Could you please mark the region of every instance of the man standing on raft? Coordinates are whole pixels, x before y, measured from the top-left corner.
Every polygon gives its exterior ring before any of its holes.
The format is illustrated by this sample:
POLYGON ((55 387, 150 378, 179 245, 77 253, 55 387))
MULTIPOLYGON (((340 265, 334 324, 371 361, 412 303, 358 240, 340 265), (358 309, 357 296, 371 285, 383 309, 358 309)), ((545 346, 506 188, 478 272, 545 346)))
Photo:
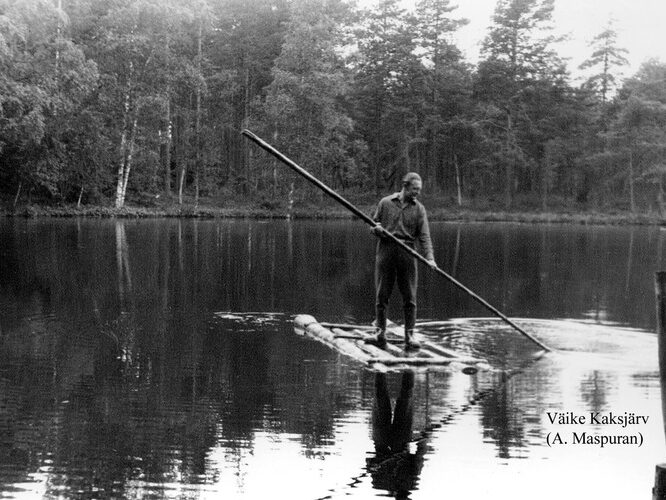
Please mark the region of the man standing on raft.
POLYGON ((384 232, 390 233, 412 248, 418 241, 422 251, 431 267, 436 267, 426 211, 423 205, 417 200, 422 188, 422 178, 416 173, 410 172, 404 176, 402 190, 380 200, 373 218, 376 224, 371 230, 379 239, 376 249, 375 274, 376 300, 376 334, 366 342, 382 347, 386 345, 385 331, 387 322, 386 310, 396 278, 403 301, 405 344, 406 351, 420 348, 420 343, 413 337, 416 318, 417 266, 416 259, 389 239, 384 232))

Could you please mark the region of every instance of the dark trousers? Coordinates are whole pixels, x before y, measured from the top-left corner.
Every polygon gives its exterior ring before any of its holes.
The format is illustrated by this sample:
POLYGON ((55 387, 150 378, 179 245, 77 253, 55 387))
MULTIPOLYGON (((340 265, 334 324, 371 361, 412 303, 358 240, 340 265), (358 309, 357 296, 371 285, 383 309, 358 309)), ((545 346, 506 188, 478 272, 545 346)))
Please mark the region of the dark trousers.
POLYGON ((416 315, 417 269, 416 259, 395 244, 390 241, 380 240, 377 245, 375 267, 376 307, 376 326, 382 329, 386 329, 386 311, 395 281, 402 296, 405 330, 414 330, 416 315))

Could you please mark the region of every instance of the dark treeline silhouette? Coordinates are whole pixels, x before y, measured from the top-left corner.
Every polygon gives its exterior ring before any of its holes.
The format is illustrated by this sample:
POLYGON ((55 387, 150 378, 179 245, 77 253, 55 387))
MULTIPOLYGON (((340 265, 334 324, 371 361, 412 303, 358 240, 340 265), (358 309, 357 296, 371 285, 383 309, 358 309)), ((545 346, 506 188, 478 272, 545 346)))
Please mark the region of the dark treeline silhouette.
POLYGON ((34 198, 59 202, 124 205, 126 198, 139 203, 157 198, 198 204, 201 196, 224 202, 250 198, 271 209, 286 201, 298 181, 267 156, 244 142, 239 131, 250 128, 335 188, 348 193, 379 193, 394 188, 404 171, 417 170, 424 176, 427 193, 449 198, 459 205, 489 203, 508 208, 610 208, 662 212, 666 127, 666 64, 648 60, 633 77, 620 81, 626 51, 617 46, 612 24, 592 39, 584 69, 592 76, 581 86, 574 85, 565 62, 558 56, 552 26, 553 0, 499 0, 477 65, 470 64, 451 40, 464 23, 449 0, 418 0, 414 12, 402 9, 398 0, 381 0, 369 9, 337 0, 0 0, 0 189, 10 204, 34 198))

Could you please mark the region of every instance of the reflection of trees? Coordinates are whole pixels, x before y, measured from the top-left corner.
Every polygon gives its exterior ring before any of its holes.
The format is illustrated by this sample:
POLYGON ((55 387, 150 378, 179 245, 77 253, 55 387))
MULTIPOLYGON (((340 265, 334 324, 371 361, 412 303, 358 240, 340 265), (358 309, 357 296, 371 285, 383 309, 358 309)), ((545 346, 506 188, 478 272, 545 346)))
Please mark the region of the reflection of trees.
POLYGON ((607 409, 607 394, 611 386, 610 373, 601 372, 598 370, 593 370, 588 376, 581 380, 580 387, 581 397, 589 406, 590 411, 603 411, 607 409))
POLYGON ((511 458, 513 449, 523 447, 524 427, 521 412, 515 401, 515 395, 510 384, 501 383, 497 390, 492 391, 488 396, 481 401, 482 413, 481 419, 484 429, 484 436, 495 441, 499 458, 511 458))
MULTIPOLYGON (((425 454, 432 451, 430 441, 433 435, 464 418, 469 418, 468 411, 480 415, 484 430, 484 436, 495 442, 500 457, 507 458, 521 455, 525 434, 538 435, 540 425, 538 417, 528 420, 524 419, 522 411, 526 406, 543 408, 540 393, 551 389, 550 374, 537 371, 525 377, 519 376, 532 367, 534 360, 524 361, 503 372, 480 372, 471 378, 461 373, 445 372, 427 373, 423 384, 414 385, 414 374, 395 374, 399 379, 399 391, 389 389, 388 376, 380 373, 375 375, 372 427, 374 451, 367 460, 366 470, 357 476, 350 478, 340 490, 352 489, 365 477, 370 477, 375 488, 387 491, 396 497, 407 498, 411 489, 415 489, 425 454), (392 409, 390 393, 398 393, 392 409), (418 394, 414 389, 420 385, 422 391, 418 394)), ((457 432, 453 426, 448 432, 457 432)), ((542 413, 535 409, 537 415, 542 413)))
MULTIPOLYGON (((0 443, 10 451, 0 454, 3 463, 21 461, 24 477, 39 468, 45 456, 52 459, 53 472, 47 484, 86 491, 99 486, 121 498, 128 479, 160 483, 177 475, 180 481, 197 481, 206 472, 206 455, 222 438, 230 451, 250 446, 257 429, 302 434, 305 445, 313 449, 333 439, 332 421, 343 412, 358 408, 358 401, 346 388, 357 383, 348 372, 336 373, 335 363, 302 365, 302 359, 334 358, 333 354, 313 342, 294 343, 290 322, 250 334, 210 323, 215 310, 279 310, 303 303, 313 287, 293 287, 294 279, 334 279, 346 269, 338 264, 332 271, 327 250, 328 241, 322 236, 318 239, 319 257, 313 262, 308 234, 292 233, 293 248, 287 248, 288 235, 267 224, 257 224, 251 231, 245 223, 216 226, 184 221, 147 222, 121 220, 90 224, 35 225, 27 234, 11 233, 16 240, 3 240, 18 269, 0 277, 0 290, 12 299, 29 296, 34 313, 2 324, 12 332, 13 343, 2 338, 0 358, 12 360, 12 379, 0 379, 4 389, 0 415, 8 430, 0 443), (50 243, 32 246, 27 259, 20 257, 20 248, 34 241, 50 243), (44 316, 50 319, 37 334, 31 333, 44 316)), ((315 297, 315 304, 331 298, 315 297)))
POLYGON ((558 391, 559 376, 550 369, 554 366, 547 358, 521 357, 508 349, 506 353, 508 362, 503 372, 491 374, 475 397, 480 406, 481 420, 485 437, 495 442, 498 456, 504 459, 526 456, 527 447, 535 444, 528 441, 536 439, 540 445, 543 441, 543 428, 540 418, 548 409, 558 391), (536 363, 545 363, 539 368, 536 363), (525 414, 531 414, 532 418, 527 418, 525 414))
MULTIPOLYGON (((612 314, 617 319, 648 327, 654 321, 650 301, 638 300, 645 295, 644 283, 651 283, 651 258, 657 263, 662 236, 657 230, 645 229, 629 231, 624 228, 586 228, 554 226, 463 226, 458 239, 457 226, 433 225, 438 261, 456 264, 456 277, 509 314, 543 317, 584 317, 587 313, 612 314), (634 255, 644 255, 641 267, 637 265, 634 255)), ((324 231, 320 222, 216 223, 197 224, 191 221, 168 223, 170 236, 179 239, 180 265, 194 256, 190 253, 195 244, 194 227, 207 228, 198 235, 197 248, 202 249, 197 266, 207 270, 200 283, 211 291, 206 303, 218 310, 243 310, 247 308, 295 313, 323 311, 332 316, 369 321, 372 316, 372 265, 375 241, 358 221, 328 222, 324 231), (173 232, 178 224, 182 230, 173 232)), ((34 248, 34 272, 28 269, 30 263, 18 256, 14 267, 11 254, 3 255, 4 285, 32 279, 31 293, 37 291, 44 300, 57 299, 54 292, 61 289, 53 267, 72 274, 71 265, 88 276, 73 276, 70 282, 88 288, 88 295, 99 299, 101 311, 111 299, 103 289, 110 278, 117 280, 129 261, 121 259, 120 266, 108 266, 108 232, 115 229, 115 222, 104 222, 94 238, 91 225, 83 223, 77 237, 75 227, 49 228, 38 224, 28 235, 10 231, 8 246, 34 248), (72 253, 68 256, 63 252, 48 252, 56 244, 72 253)), ((486 311, 442 279, 423 271, 420 277, 419 303, 422 313, 431 317, 488 315, 486 311)), ((137 273, 139 261, 162 262, 156 251, 143 244, 142 232, 154 233, 152 241, 158 241, 160 230, 143 221, 122 221, 126 244, 133 245, 131 271, 137 273)), ((25 293, 26 287, 21 285, 12 292, 25 293)))
MULTIPOLYGON (((67 480, 71 489, 103 483, 111 491, 121 491, 128 479, 160 480, 177 474, 193 480, 205 472, 206 453, 223 439, 230 453, 250 445, 258 429, 299 434, 309 454, 334 439, 333 420, 368 403, 359 392, 353 370, 341 370, 335 354, 312 341, 295 341, 288 321, 249 331, 211 321, 214 312, 260 310, 370 319, 372 315, 372 265, 374 242, 362 225, 349 221, 329 224, 324 231, 319 223, 129 221, 11 223, 18 226, 0 238, 0 299, 11 306, 0 311, 0 462, 19 464, 23 475, 35 471, 47 456, 58 470, 94 468, 69 479, 54 475, 53 484, 67 480)), ((488 298, 506 296, 509 314, 534 311, 540 315, 579 315, 592 306, 595 294, 610 308, 630 317, 652 317, 640 311, 651 303, 624 301, 626 286, 631 294, 646 280, 632 255, 652 255, 660 239, 633 236, 618 230, 573 233, 559 229, 526 229, 521 226, 502 238, 500 230, 484 228, 481 235, 468 228, 439 237, 438 261, 457 263, 457 277, 488 298), (613 287, 618 261, 624 287, 613 287), (599 256, 581 261, 580 254, 599 256)), ((537 383, 513 392, 513 381, 480 401, 484 428, 504 455, 521 445, 530 427, 520 417, 521 398, 538 398, 537 383)), ((420 302, 437 315, 470 313, 469 300, 422 272, 420 302)), ((603 405, 607 382, 592 378, 586 388, 591 405, 603 405)), ((511 359, 506 343, 492 337, 478 348, 511 359)), ((439 399, 440 382, 433 384, 431 402, 439 399)))
MULTIPOLYGON (((660 248, 663 235, 658 228, 590 227, 582 226, 467 225, 461 236, 456 278, 511 316, 558 318, 573 318, 596 317, 654 330, 654 317, 651 301, 643 299, 651 290, 653 269, 662 258, 660 248), (639 266, 636 255, 642 255, 639 266)), ((449 317, 485 315, 489 314, 457 289, 426 273, 422 273, 419 304, 422 312, 433 311, 441 317, 442 311, 449 317)), ((438 243, 436 250, 438 262, 450 262, 455 254, 456 242, 455 227, 434 225, 434 237, 438 243)))
POLYGON ((117 220, 115 224, 116 250, 116 262, 117 270, 118 290, 121 304, 123 303, 127 292, 131 293, 132 289, 132 280, 129 261, 129 252, 125 229, 125 220, 117 220))

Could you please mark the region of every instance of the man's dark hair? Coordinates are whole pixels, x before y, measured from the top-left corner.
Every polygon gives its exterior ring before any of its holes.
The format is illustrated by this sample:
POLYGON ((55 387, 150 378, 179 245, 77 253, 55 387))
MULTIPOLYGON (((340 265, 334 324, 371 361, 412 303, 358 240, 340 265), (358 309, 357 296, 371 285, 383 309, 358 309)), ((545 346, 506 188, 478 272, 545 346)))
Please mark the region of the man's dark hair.
POLYGON ((422 180, 419 174, 415 172, 409 172, 402 178, 403 187, 407 187, 411 185, 412 181, 417 180, 422 182, 422 180))

